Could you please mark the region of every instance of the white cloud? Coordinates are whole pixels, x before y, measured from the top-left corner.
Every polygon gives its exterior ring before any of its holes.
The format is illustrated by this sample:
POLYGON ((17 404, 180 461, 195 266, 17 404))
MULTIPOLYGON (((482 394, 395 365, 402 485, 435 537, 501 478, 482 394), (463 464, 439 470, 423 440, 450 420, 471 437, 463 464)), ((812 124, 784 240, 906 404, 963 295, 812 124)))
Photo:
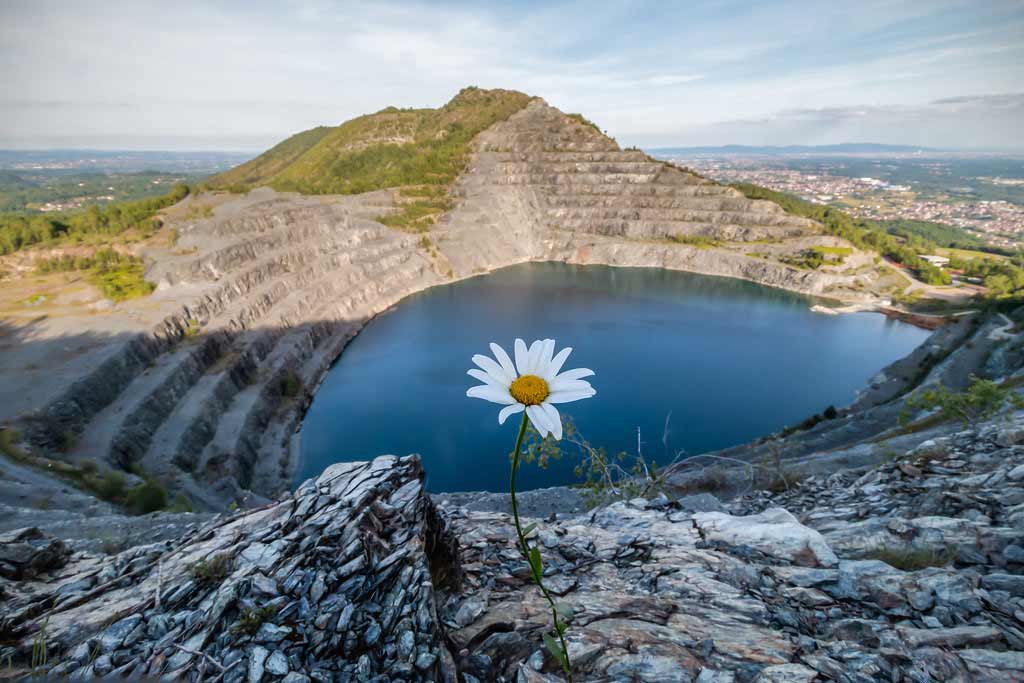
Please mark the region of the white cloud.
MULTIPOLYGON (((190 141, 214 148, 229 139, 259 148, 312 125, 333 124, 385 106, 438 106, 465 85, 513 88, 541 96, 565 110, 582 112, 627 144, 668 144, 697 136, 732 134, 740 120, 786 120, 790 135, 801 136, 795 110, 915 106, 941 99, 1020 91, 1024 80, 1024 11, 1012 3, 991 2, 985 14, 958 0, 821 4, 792 0, 763 4, 732 2, 687 6, 631 2, 487 5, 422 3, 409 0, 370 3, 294 0, 288 4, 110 1, 8 0, 0 5, 0 79, 12 86, 0 93, 0 146, 44 146, 55 140, 116 146, 121 139, 151 147, 190 141)), ((832 124, 830 134, 860 133, 874 140, 869 123, 884 119, 872 108, 861 130, 832 124)), ((825 135, 821 116, 805 119, 806 134, 825 135)), ((946 129, 964 142, 978 137, 975 129, 946 129)), ((961 117, 964 126, 985 126, 973 115, 961 117)), ((948 127, 956 117, 944 114, 948 127)))

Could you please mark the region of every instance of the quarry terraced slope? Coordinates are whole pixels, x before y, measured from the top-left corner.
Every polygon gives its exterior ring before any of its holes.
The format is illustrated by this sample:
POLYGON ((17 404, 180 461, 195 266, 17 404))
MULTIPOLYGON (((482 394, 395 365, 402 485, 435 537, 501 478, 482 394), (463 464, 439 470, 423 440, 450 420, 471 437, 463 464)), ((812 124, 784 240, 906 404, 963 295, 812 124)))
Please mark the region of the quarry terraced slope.
MULTIPOLYGON (((455 206, 425 235, 390 229, 374 219, 395 209, 397 193, 386 190, 342 197, 281 194, 265 188, 223 199, 208 218, 183 217, 172 222, 179 236, 176 246, 149 253, 155 262, 147 274, 159 287, 147 301, 119 305, 114 313, 137 320, 135 332, 96 343, 88 364, 55 361, 44 370, 63 379, 35 392, 36 405, 17 404, 25 431, 34 446, 53 452, 63 445, 63 459, 142 472, 201 507, 221 510, 230 504, 252 505, 287 488, 295 465, 294 430, 325 371, 366 321, 413 292, 529 259, 660 267, 741 278, 798 291, 870 302, 875 276, 869 255, 854 253, 845 267, 802 270, 747 252, 762 247, 796 253, 812 244, 842 244, 809 221, 788 215, 771 202, 749 200, 733 190, 619 147, 595 129, 537 100, 477 136, 467 169, 452 187, 455 206), (676 236, 699 236, 722 243, 719 248, 701 248, 672 241, 676 236)), ((103 315, 83 316, 82 326, 103 328, 103 315)), ((23 385, 44 378, 31 372, 20 375, 23 385)), ((17 398, 18 385, 7 388, 17 398)))

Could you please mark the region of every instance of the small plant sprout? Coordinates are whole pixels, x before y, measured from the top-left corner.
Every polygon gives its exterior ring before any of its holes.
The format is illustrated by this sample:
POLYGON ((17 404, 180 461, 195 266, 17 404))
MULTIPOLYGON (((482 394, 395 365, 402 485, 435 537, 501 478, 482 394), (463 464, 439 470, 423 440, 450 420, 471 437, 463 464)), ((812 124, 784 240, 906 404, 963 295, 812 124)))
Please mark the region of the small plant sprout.
POLYGON ((555 633, 545 633, 543 637, 547 649, 558 660, 570 683, 573 679, 565 636, 573 612, 568 605, 556 602, 543 583, 543 564, 539 547, 530 544, 528 537, 536 525, 532 524, 525 529, 521 526, 516 495, 516 477, 520 462, 523 438, 529 421, 543 439, 549 435, 559 441, 563 434, 561 417, 554 405, 589 398, 597 393, 584 378, 594 375, 593 371, 583 368, 560 372, 572 349, 568 347, 555 354, 555 341, 551 339, 534 341, 528 349, 523 339, 516 339, 514 345, 515 365, 502 347, 495 343, 489 344, 494 358, 477 354, 471 359, 478 368, 469 369, 468 375, 484 383, 467 390, 467 396, 483 399, 504 406, 497 417, 500 425, 512 414, 523 413, 512 456, 510 482, 511 505, 519 550, 529 565, 532 578, 549 604, 555 633))

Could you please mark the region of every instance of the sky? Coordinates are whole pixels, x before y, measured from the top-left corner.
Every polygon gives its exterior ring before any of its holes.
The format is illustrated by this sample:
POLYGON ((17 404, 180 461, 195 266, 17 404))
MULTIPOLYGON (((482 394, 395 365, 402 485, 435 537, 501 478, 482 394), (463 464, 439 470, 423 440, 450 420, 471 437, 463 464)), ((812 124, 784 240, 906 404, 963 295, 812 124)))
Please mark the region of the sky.
POLYGON ((567 112, 581 112, 625 146, 773 145, 872 142, 972 149, 1024 149, 1024 1, 936 0, 638 2, 612 0, 568 2, 452 2, 291 0, 287 1, 0 0, 0 148, 43 148, 263 150, 291 134, 318 125, 330 125, 389 106, 440 106, 465 85, 516 89, 540 97, 567 112))

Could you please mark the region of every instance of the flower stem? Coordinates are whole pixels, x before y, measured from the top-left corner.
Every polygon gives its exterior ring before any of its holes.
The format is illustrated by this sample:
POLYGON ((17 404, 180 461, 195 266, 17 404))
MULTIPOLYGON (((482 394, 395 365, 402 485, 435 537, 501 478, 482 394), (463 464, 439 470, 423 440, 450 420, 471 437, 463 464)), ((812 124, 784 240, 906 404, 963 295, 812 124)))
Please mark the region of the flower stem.
POLYGON ((531 574, 550 607, 556 634, 560 643, 563 655, 560 662, 566 675, 568 683, 573 681, 571 665, 564 633, 565 624, 560 621, 558 612, 553 598, 542 582, 542 572, 539 563, 535 571, 530 548, 521 526, 516 495, 516 477, 519 465, 521 448, 527 425, 527 415, 524 411, 513 454, 510 481, 511 506, 514 520, 514 524, 518 539, 519 550, 531 568, 531 574))

